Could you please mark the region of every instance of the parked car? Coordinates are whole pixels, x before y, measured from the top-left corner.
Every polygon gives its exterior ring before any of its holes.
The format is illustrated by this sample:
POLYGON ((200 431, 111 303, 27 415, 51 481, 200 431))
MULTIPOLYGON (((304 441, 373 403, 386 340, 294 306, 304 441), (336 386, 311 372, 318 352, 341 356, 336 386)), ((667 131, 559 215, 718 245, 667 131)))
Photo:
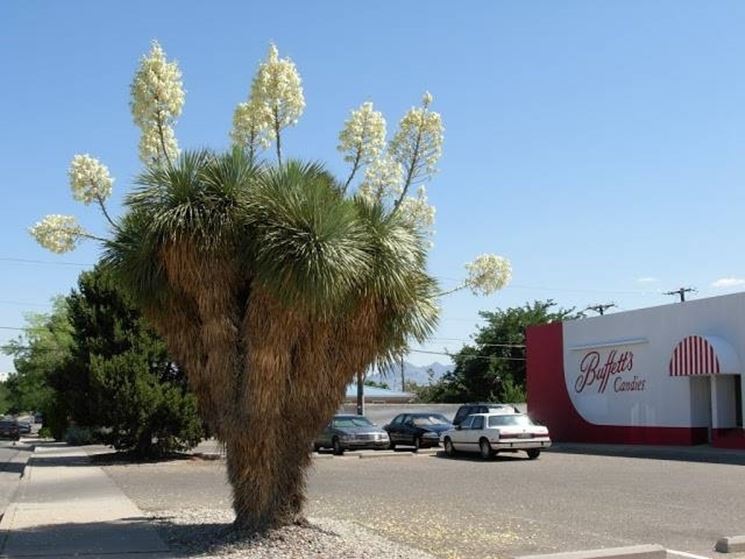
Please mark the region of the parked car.
POLYGON ((443 435, 445 451, 448 456, 454 456, 458 451, 471 452, 477 452, 485 459, 491 458, 496 453, 504 451, 526 451, 529 459, 537 459, 542 449, 550 447, 551 443, 547 427, 535 424, 527 415, 519 413, 480 413, 468 416, 462 423, 443 435))
POLYGON ((17 422, 20 434, 30 434, 32 429, 31 424, 28 420, 24 419, 17 419, 16 422, 17 422))
POLYGON ((335 415, 320 434, 314 443, 314 450, 318 451, 323 448, 332 448, 335 454, 340 455, 346 450, 355 449, 385 449, 389 447, 389 438, 387 433, 363 416, 357 415, 335 415))
POLYGON ((422 448, 439 446, 441 433, 450 430, 452 426, 451 422, 442 415, 437 413, 409 413, 398 415, 388 424, 382 428, 388 433, 390 440, 390 448, 394 450, 397 445, 408 445, 413 446, 415 451, 422 448))
POLYGON ((510 404, 496 403, 477 402, 475 403, 467 403, 460 406, 457 411, 452 422, 453 425, 459 425, 468 415, 479 413, 520 413, 518 409, 510 404))
POLYGON ((17 422, 13 419, 2 419, 0 422, 0 438, 7 438, 11 439, 15 441, 19 440, 20 436, 20 430, 17 422))

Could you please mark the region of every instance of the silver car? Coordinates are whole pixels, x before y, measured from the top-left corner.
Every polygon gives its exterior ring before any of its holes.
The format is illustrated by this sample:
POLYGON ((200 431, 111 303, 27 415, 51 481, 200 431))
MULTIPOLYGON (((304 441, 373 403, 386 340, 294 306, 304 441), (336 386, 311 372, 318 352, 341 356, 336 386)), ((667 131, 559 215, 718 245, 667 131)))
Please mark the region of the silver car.
POLYGON ((346 450, 369 449, 387 449, 390 443, 388 433, 369 421, 366 417, 358 415, 335 415, 314 442, 314 450, 318 451, 323 448, 331 448, 335 454, 340 455, 346 450))

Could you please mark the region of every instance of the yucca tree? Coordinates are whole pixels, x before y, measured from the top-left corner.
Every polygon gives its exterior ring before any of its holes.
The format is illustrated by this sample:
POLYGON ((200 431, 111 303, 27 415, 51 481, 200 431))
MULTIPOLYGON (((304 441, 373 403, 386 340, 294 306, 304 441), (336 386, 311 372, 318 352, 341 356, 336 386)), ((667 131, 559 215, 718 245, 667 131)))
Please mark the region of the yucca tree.
POLYGON ((304 498, 304 474, 314 437, 342 403, 346 386, 356 371, 399 354, 409 338, 423 340, 435 325, 437 286, 426 272, 424 240, 413 226, 360 197, 345 198, 334 178, 318 165, 290 162, 278 167, 255 166, 239 149, 229 154, 185 153, 171 166, 152 169, 139 177, 139 186, 127 199, 128 212, 116 237, 108 243, 105 260, 138 301, 186 371, 206 419, 226 448, 238 527, 255 530, 299 520, 304 498))
MULTIPOLYGON (((428 204, 422 183, 433 175, 443 142, 440 115, 429 110, 430 94, 406 114, 386 148, 384 119, 368 101, 352 113, 339 137, 339 148, 353 167, 346 181, 339 181, 320 165, 282 159, 280 130, 295 123, 305 105, 298 73, 290 59, 280 59, 274 45, 255 76, 248 102, 239 104, 234 116, 233 149, 225 154, 206 151, 180 153, 172 127, 184 103, 179 71, 156 42, 135 76, 132 107, 135 123, 143 129, 139 152, 145 168, 125 202, 125 215, 113 220, 103 204, 114 182, 105 166, 88 155, 75 156, 69 172, 74 198, 99 205, 112 228, 111 238, 99 238, 84 231, 71 216, 48 216, 30 231, 43 246, 60 253, 72 249, 82 237, 97 239, 105 245, 104 261, 161 336, 198 397, 200 412, 227 449, 228 474, 232 489, 237 528, 250 533, 301 520, 307 467, 313 438, 341 405, 348 382, 372 364, 390 362, 402 355, 411 341, 423 341, 436 325, 438 286, 425 269, 434 211, 428 204), (274 141, 277 163, 261 162, 257 156, 274 141), (364 178, 355 190, 351 180, 365 166, 364 178), (417 185, 416 197, 407 195, 417 185)), ((506 260, 483 254, 469 268, 469 278, 461 286, 488 293, 504 285, 510 276, 506 260)))

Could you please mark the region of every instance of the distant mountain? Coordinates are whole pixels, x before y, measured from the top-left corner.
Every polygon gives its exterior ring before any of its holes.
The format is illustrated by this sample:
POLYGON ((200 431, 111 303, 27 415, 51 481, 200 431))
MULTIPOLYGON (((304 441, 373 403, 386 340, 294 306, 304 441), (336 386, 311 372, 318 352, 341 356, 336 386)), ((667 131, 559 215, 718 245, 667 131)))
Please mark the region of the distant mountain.
MULTIPOLYGON (((404 374, 406 382, 414 382, 420 385, 426 385, 430 383, 429 371, 432 370, 432 380, 437 381, 445 374, 453 369, 453 365, 446 365, 436 362, 423 366, 417 366, 411 363, 404 361, 404 374)), ((387 383, 390 388, 394 390, 401 390, 401 372, 399 366, 392 371, 386 374, 376 374, 367 376, 368 380, 387 383)))

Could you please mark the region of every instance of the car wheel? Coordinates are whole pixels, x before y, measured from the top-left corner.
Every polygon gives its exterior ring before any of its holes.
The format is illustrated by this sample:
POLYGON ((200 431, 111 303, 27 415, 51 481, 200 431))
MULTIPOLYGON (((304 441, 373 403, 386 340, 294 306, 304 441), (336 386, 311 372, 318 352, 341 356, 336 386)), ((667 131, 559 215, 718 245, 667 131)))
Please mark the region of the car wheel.
POLYGON ((313 445, 313 450, 318 453, 321 449, 321 446, 319 444, 315 443, 313 445))
POLYGON ((418 451, 421 447, 421 438, 417 436, 418 437, 414 437, 413 444, 414 447, 413 452, 418 452, 418 451))
POLYGON ((490 444, 487 439, 482 438, 479 443, 480 455, 482 459, 489 459, 493 457, 493 452, 491 448, 490 444))
POLYGON ((445 454, 450 457, 454 457, 456 455, 456 451, 454 447, 450 438, 446 437, 444 441, 444 444, 445 454))
POLYGON ((343 455, 344 451, 344 449, 341 445, 340 440, 336 437, 335 436, 332 442, 333 453, 336 455, 343 455))
POLYGON ((393 440, 392 437, 389 442, 389 447, 387 447, 391 450, 395 450, 396 448, 396 444, 393 440))
POLYGON ((530 460, 534 460, 538 458, 540 456, 541 450, 539 449, 528 449, 527 452, 528 457, 530 460))

